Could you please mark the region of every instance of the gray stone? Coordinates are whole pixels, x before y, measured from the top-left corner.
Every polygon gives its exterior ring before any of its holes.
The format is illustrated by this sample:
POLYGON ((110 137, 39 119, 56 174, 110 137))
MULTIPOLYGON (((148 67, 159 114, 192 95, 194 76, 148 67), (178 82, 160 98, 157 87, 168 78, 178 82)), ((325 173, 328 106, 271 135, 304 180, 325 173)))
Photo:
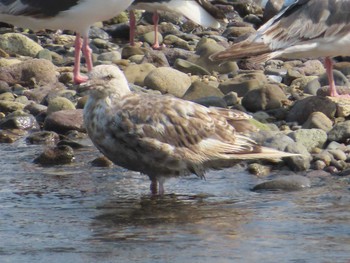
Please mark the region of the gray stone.
POLYGON ((40 164, 43 165, 59 165, 72 163, 75 157, 74 156, 74 151, 71 147, 67 146, 63 145, 65 146, 50 147, 46 148, 43 153, 42 153, 37 157, 34 159, 34 163, 40 164))
POLYGON ((193 82, 186 92, 182 98, 186 100, 197 100, 201 98, 208 97, 217 97, 221 98, 224 96, 222 92, 218 89, 201 81, 197 81, 193 82))
POLYGON ((74 110, 75 108, 74 104, 69 100, 67 98, 61 97, 57 97, 51 100, 50 99, 47 109, 47 114, 49 115, 53 113, 54 112, 62 110, 74 110))
POLYGON ((20 83, 27 86, 35 86, 33 85, 42 86, 52 84, 57 82, 58 78, 58 74, 54 65, 49 61, 45 59, 31 59, 21 63, 5 67, 1 69, 0 74, 0 80, 5 81, 10 84, 16 84, 20 83))
POLYGON ((262 110, 267 110, 279 108, 282 106, 283 101, 287 100, 287 97, 278 85, 269 84, 262 88, 253 90, 249 92, 243 97, 242 101, 242 105, 249 111, 255 112, 262 110))
POLYGON ((33 115, 26 113, 22 111, 16 111, 9 114, 3 119, 0 122, 0 129, 11 129, 30 130, 39 130, 40 126, 33 115))
POLYGON ((287 122, 297 122, 301 124, 305 123, 306 121, 313 112, 321 112, 325 114, 329 118, 333 118, 335 114, 336 110, 336 104, 329 99, 329 98, 324 97, 312 96, 295 102, 291 109, 288 113, 287 118, 287 122))
POLYGON ((348 120, 343 122, 335 124, 333 128, 328 133, 328 140, 330 141, 334 141, 342 143, 348 142, 346 141, 349 140, 350 136, 350 120, 348 120))
POLYGON ((318 129, 299 129, 288 134, 288 136, 292 138, 295 141, 300 143, 305 146, 308 151, 310 152, 315 148, 323 148, 324 145, 327 140, 327 134, 324 130, 318 129))
POLYGON ((45 120, 44 125, 44 129, 50 131, 54 131, 60 134, 63 134, 71 130, 75 130, 84 132, 85 130, 83 122, 83 110, 79 109, 75 110, 65 110, 54 112, 48 116, 45 120))
POLYGON ((311 128, 321 129, 327 132, 332 129, 333 122, 323 113, 321 112, 313 112, 302 126, 302 128, 307 129, 313 129, 311 128))
POLYGON ((144 64, 131 65, 125 68, 124 73, 128 81, 128 82, 133 83, 140 86, 145 86, 144 81, 147 75, 152 71, 156 69, 156 67, 152 64, 148 63, 144 63, 144 64))
POLYGON ((200 66, 183 59, 177 59, 174 64, 174 68, 175 68, 180 71, 185 73, 189 73, 193 75, 210 75, 210 71, 209 73, 207 70, 200 66))
POLYGON ((285 176, 261 183, 253 187, 252 191, 271 190, 269 191, 273 190, 275 191, 279 190, 286 191, 296 191, 311 187, 311 183, 309 179, 307 177, 298 175, 288 175, 290 176, 285 176))
POLYGON ((146 77, 144 83, 147 87, 151 89, 158 90, 163 94, 168 93, 181 98, 187 91, 191 84, 191 78, 187 75, 177 70, 170 68, 166 67, 163 67, 152 70, 146 77))
POLYGON ((14 54, 22 55, 23 56, 36 57, 39 52, 44 48, 39 45, 39 44, 35 42, 31 39, 24 35, 20 33, 7 33, 0 35, 0 48, 6 51, 7 53, 14 54))

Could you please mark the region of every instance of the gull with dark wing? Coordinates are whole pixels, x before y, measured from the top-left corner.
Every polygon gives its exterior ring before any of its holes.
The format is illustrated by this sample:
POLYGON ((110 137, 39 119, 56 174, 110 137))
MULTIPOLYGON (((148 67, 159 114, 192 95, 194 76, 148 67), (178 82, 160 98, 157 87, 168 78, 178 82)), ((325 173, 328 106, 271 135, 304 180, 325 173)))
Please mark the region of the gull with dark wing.
POLYGON ((217 19, 225 21, 225 17, 224 13, 213 5, 207 0, 135 0, 130 7, 130 44, 134 46, 135 31, 136 23, 135 16, 133 10, 137 9, 144 10, 149 12, 153 12, 153 21, 155 34, 155 38, 153 48, 159 48, 158 31, 158 26, 159 18, 158 11, 164 11, 177 14, 182 15, 200 25, 206 27, 219 28, 220 24, 217 19))
POLYGON ((340 96, 337 91, 335 85, 332 72, 333 66, 331 58, 335 56, 350 56, 350 0, 296 0, 294 3, 284 9, 278 14, 272 18, 253 35, 244 41, 234 44, 226 50, 217 53, 211 56, 211 60, 230 60, 247 59, 253 62, 264 62, 271 59, 279 57, 286 58, 312 58, 325 57, 325 66, 329 81, 329 96, 340 96))
POLYGON ((90 26, 94 23, 105 20, 117 15, 126 9, 134 0, 0 0, 0 21, 15 25, 20 27, 34 29, 32 30, 49 29, 55 30, 62 29, 71 30, 76 32, 75 50, 74 75, 74 80, 77 84, 83 82, 88 79, 80 74, 80 51, 81 49, 85 57, 88 71, 92 69, 91 49, 89 47, 88 35, 90 26), (82 36, 83 41, 80 40, 82 36))
POLYGON ((117 165, 148 175, 151 181, 151 190, 153 194, 164 194, 164 180, 168 178, 193 174, 203 179, 206 170, 217 169, 233 165, 241 160, 254 159, 276 159, 295 155, 260 146, 248 137, 238 133, 235 127, 240 121, 248 119, 248 115, 242 112, 219 108, 208 108, 198 104, 169 96, 139 93, 131 93, 126 78, 118 67, 111 65, 101 65, 96 67, 90 72, 90 80, 85 84, 91 90, 89 98, 84 109, 84 122, 89 136, 96 147, 107 157, 117 165))

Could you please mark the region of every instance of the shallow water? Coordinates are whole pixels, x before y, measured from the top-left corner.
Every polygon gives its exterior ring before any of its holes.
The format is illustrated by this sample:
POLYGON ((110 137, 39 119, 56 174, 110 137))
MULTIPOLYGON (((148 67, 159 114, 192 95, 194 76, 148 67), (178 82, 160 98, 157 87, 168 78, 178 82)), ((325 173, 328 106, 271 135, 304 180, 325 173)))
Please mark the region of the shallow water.
POLYGON ((42 167, 31 162, 42 150, 42 146, 29 146, 20 141, 10 145, 0 144, 0 208, 0 262, 222 262, 350 262, 350 201, 349 178, 312 178, 312 188, 303 191, 278 193, 274 192, 253 193, 249 189, 262 180, 245 172, 243 168, 237 167, 208 173, 206 181, 192 177, 171 180, 164 185, 169 194, 161 198, 149 196, 149 181, 145 176, 119 168, 92 168, 89 162, 99 154, 92 147, 76 152, 76 159, 73 165, 42 167))

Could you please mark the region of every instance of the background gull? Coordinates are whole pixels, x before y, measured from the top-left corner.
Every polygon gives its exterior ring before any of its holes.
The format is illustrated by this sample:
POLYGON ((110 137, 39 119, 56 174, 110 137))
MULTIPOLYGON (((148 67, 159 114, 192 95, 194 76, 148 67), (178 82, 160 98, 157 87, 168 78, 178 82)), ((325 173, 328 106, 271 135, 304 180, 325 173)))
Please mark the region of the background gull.
POLYGON ((157 194, 157 182, 159 186, 159 195, 164 193, 163 183, 166 178, 194 174, 203 179, 207 169, 218 169, 233 165, 241 160, 261 158, 268 159, 275 159, 295 155, 260 146, 248 137, 237 133, 234 125, 239 125, 239 121, 249 119, 248 115, 243 112, 220 108, 208 108, 195 103, 168 96, 149 94, 131 93, 125 76, 118 67, 111 65, 101 65, 94 68, 90 74, 90 80, 86 84, 90 89, 90 95, 84 109, 84 122, 88 133, 95 146, 106 156, 117 165, 148 175, 151 181, 151 190, 153 194, 157 194))
POLYGON ((61 29, 71 30, 76 32, 75 50, 74 75, 74 82, 79 83, 83 82, 88 79, 80 74, 80 50, 82 50, 86 60, 88 71, 92 69, 91 49, 89 48, 88 37, 89 28, 93 23, 111 18, 128 8, 128 7, 134 0, 0 0, 0 21, 12 24, 19 27, 28 28, 35 30, 46 29, 50 29, 54 30, 61 29), (80 40, 82 36, 83 41, 80 40))
POLYGON ((325 65, 329 81, 329 94, 332 96, 340 96, 337 92, 333 77, 331 57, 338 56, 345 56, 350 55, 350 0, 299 0, 284 9, 278 14, 272 18, 253 35, 244 41, 234 44, 226 50, 219 52, 211 56, 211 60, 248 59, 253 62, 261 62, 278 57, 289 58, 312 58, 325 57, 325 65))

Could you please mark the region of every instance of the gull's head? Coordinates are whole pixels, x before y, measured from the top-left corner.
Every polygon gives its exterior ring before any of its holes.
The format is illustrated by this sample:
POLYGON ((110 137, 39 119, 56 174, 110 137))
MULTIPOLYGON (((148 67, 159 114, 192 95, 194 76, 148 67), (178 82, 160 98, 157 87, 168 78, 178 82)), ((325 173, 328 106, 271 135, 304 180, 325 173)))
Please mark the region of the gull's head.
POLYGON ((84 85, 91 91, 91 95, 97 97, 101 98, 113 95, 122 96, 130 92, 130 90, 125 76, 121 70, 117 66, 113 65, 100 65, 93 68, 89 75, 89 79, 84 85))

